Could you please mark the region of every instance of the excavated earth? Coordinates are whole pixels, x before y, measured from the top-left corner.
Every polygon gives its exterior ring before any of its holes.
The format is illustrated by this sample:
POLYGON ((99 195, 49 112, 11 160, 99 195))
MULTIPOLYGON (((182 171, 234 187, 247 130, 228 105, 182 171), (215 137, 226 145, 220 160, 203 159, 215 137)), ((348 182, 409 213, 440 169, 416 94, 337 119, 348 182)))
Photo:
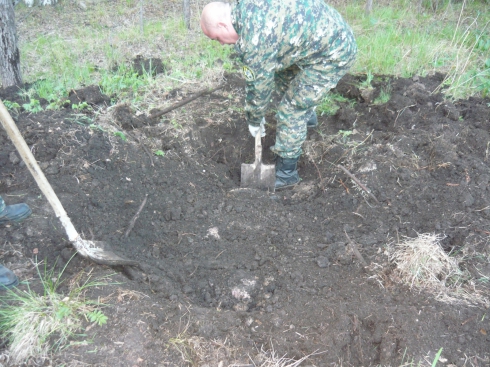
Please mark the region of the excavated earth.
MULTIPOLYGON (((0 132, 0 193, 8 204, 27 202, 34 212, 27 221, 0 229, 1 263, 13 269, 23 283, 40 288, 35 261, 60 269, 66 265, 63 293, 73 279, 111 275, 112 284, 87 290, 86 298, 103 300, 108 321, 103 327, 87 323, 82 335, 46 360, 32 358, 28 365, 83 366, 262 366, 274 356, 299 360, 308 355, 302 366, 431 365, 439 348, 444 348, 437 366, 490 366, 490 320, 486 302, 450 304, 436 300, 434 293, 416 290, 399 282, 387 255, 389 247, 420 234, 438 234, 447 253, 463 255, 460 267, 475 277, 480 294, 488 295, 490 274, 490 99, 446 100, 439 90, 443 75, 407 79, 377 76, 372 83, 373 90, 360 90, 366 77, 346 75, 334 91, 345 98, 334 115, 319 116, 319 127, 310 130, 298 168, 303 181, 294 188, 274 193, 240 187, 240 164, 253 162, 253 144, 242 112, 244 83, 240 76, 227 75, 224 88, 199 98, 155 120, 124 105, 108 106, 110 99, 93 86, 70 93, 71 103, 61 110, 30 113, 21 108, 10 113, 82 238, 107 242, 115 253, 139 262, 140 266, 111 266, 97 264, 74 253, 63 228, 3 128, 0 132), (93 110, 75 111, 69 106, 86 101, 93 110), (376 102, 384 90, 390 92, 388 102, 376 102), (342 167, 362 184, 356 183, 342 167)), ((269 148, 274 142, 275 125, 272 102, 264 145, 266 163, 274 162, 269 148)), ((162 97, 162 105, 170 106, 192 95, 179 89, 162 97)), ((15 88, 0 90, 0 99, 25 104, 15 88)), ((5 353, 2 364, 9 364, 5 353)))

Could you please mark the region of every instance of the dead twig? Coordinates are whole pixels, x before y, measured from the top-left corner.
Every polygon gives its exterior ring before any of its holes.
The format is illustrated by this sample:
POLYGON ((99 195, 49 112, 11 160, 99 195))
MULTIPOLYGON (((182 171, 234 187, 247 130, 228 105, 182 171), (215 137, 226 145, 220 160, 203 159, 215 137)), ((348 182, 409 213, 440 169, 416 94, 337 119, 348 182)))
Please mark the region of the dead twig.
POLYGON ((351 250, 361 263, 364 268, 365 268, 369 265, 368 264, 362 255, 357 248, 356 244, 352 241, 345 230, 344 231, 344 232, 348 240, 348 243, 351 250))
POLYGON ((336 166, 341 169, 357 184, 374 200, 378 203, 380 202, 377 199, 366 186, 359 181, 353 174, 349 172, 346 168, 339 164, 339 165, 336 166))
POLYGON ((125 238, 127 238, 130 232, 134 226, 141 212, 146 204, 147 200, 148 194, 146 194, 144 199, 135 215, 131 220, 129 225, 124 235, 125 238))
POLYGON ((160 111, 156 112, 151 115, 150 114, 150 119, 153 119, 161 116, 167 113, 188 103, 204 95, 213 93, 214 92, 218 90, 223 88, 225 85, 223 84, 211 90, 207 89, 203 90, 194 95, 183 100, 179 102, 160 111))

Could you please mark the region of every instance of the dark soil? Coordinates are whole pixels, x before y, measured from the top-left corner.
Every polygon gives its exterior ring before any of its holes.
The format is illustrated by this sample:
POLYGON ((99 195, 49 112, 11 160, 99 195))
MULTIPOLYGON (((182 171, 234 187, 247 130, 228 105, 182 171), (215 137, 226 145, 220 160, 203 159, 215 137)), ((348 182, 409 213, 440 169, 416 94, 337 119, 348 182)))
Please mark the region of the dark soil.
MULTIPOLYGON (((77 254, 68 265, 64 274, 70 278, 83 271, 96 277, 112 273, 115 284, 90 290, 88 297, 100 297, 108 305, 103 311, 109 318, 106 325, 87 328, 81 342, 56 353, 44 366, 260 366, 263 351, 275 351, 276 355, 297 359, 316 352, 302 366, 362 366, 414 364, 430 365, 438 349, 443 348, 440 366, 490 366, 490 320, 485 304, 450 305, 434 300, 434 294, 414 291, 392 279, 384 253, 386 245, 423 233, 443 234, 445 250, 466 255, 461 265, 482 281, 490 278, 490 120, 490 101, 477 98, 450 102, 434 91, 443 79, 441 75, 409 79, 376 77, 372 94, 358 89, 363 77, 346 76, 335 90, 348 99, 333 116, 319 116, 319 127, 310 131, 299 166, 302 182, 293 189, 272 193, 240 188, 240 164, 253 161, 253 143, 242 115, 243 80, 229 75, 225 89, 200 98, 164 116, 161 123, 136 114, 127 106, 106 107, 109 99, 93 87, 73 92, 70 98, 88 102, 101 113, 85 112, 82 118, 69 108, 32 114, 25 111, 12 114, 28 144, 82 237, 108 242, 116 253, 140 262, 141 268, 99 266, 77 254), (383 88, 391 87, 391 99, 385 104, 373 104, 383 88), (368 195, 337 165, 342 165, 360 180, 373 195, 368 195), (147 202, 126 239, 124 234, 146 195, 147 202), (370 267, 365 269, 351 250, 349 237, 370 267)), ((8 204, 27 202, 34 214, 25 222, 0 229, 2 263, 14 270, 21 280, 36 284, 38 278, 32 262, 36 258, 61 269, 74 253, 64 230, 4 131, 0 131, 0 192, 8 204)), ((275 123, 272 111, 264 143, 266 162, 271 163, 275 123)), ((1 100, 20 101, 14 89, 0 90, 1 100)), ((181 92, 167 96, 171 104, 182 98, 181 92)))

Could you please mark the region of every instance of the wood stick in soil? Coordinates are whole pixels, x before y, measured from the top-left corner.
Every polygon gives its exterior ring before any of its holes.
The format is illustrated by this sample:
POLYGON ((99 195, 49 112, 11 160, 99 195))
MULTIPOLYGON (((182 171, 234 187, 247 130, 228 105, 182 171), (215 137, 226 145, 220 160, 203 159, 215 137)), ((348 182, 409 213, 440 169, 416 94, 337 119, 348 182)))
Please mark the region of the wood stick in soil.
POLYGON ((134 226, 137 220, 147 201, 148 194, 146 194, 144 199, 133 218, 132 218, 128 227, 124 235, 124 236, 126 239, 134 226))
POLYGON ((346 231, 344 231, 345 234, 348 240, 349 246, 351 249, 351 250, 361 263, 364 269, 368 266, 368 264, 362 255, 357 248, 356 244, 351 240, 346 231))
POLYGON ((378 203, 380 202, 377 199, 365 185, 360 182, 357 178, 344 167, 341 165, 336 166, 341 169, 354 181, 374 200, 378 203))
POLYGON ((225 85, 223 84, 211 90, 208 89, 204 90, 202 90, 194 95, 183 100, 179 102, 160 111, 156 112, 151 115, 150 114, 150 119, 153 119, 161 116, 167 113, 188 103, 204 95, 213 93, 214 92, 218 90, 223 88, 225 85))

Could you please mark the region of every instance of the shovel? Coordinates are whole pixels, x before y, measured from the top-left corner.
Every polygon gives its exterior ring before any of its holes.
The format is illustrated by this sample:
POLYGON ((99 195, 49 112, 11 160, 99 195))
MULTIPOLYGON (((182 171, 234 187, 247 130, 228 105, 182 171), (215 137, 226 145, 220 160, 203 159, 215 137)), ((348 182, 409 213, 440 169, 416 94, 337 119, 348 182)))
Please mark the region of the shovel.
POLYGON ((50 204, 65 229, 68 238, 74 247, 82 256, 90 259, 96 263, 110 266, 125 265, 139 265, 137 261, 126 259, 119 256, 110 250, 106 243, 99 241, 91 241, 82 239, 76 230, 58 198, 40 168, 8 111, 0 99, 0 120, 6 131, 38 185, 50 204))
POLYGON ((262 164, 262 154, 261 135, 259 130, 255 137, 255 160, 253 164, 241 164, 241 187, 264 189, 274 192, 275 188, 275 165, 266 165, 262 164))

